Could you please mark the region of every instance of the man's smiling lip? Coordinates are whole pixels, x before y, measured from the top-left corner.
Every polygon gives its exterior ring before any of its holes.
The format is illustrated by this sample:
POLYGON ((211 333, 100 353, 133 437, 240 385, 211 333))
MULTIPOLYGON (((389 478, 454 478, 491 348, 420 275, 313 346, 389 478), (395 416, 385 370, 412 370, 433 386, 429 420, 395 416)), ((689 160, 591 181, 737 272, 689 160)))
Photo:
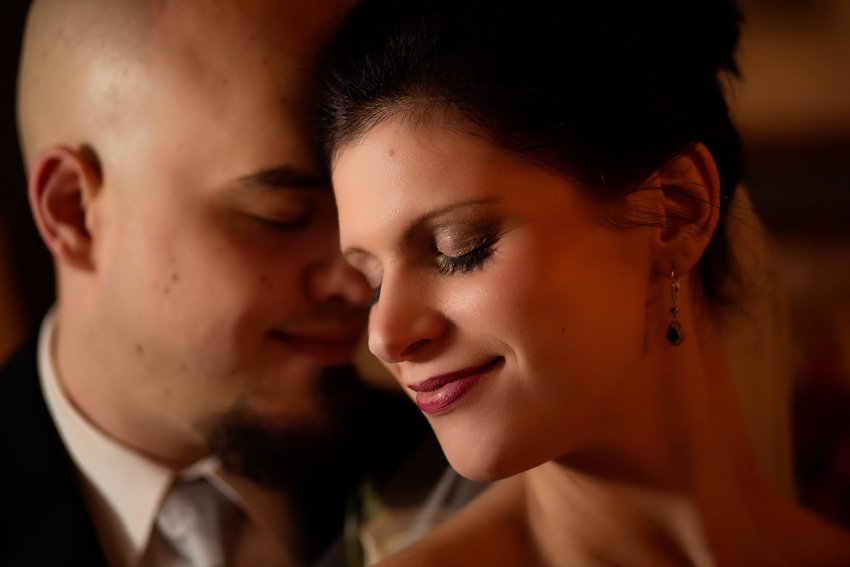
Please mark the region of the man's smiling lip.
POLYGON ((290 333, 278 330, 271 331, 271 336, 286 345, 292 350, 318 360, 321 364, 336 365, 349 363, 361 339, 363 333, 361 326, 332 328, 306 333, 300 332, 290 333))

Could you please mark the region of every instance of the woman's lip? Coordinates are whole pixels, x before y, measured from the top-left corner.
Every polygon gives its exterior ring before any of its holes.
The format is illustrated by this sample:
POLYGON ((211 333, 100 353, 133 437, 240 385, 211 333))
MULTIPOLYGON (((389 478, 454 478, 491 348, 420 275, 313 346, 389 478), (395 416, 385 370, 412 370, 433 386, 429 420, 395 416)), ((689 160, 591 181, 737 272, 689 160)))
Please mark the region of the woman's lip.
POLYGON ((451 373, 433 377, 418 384, 407 386, 412 390, 417 392, 415 401, 423 413, 430 414, 442 413, 452 407, 467 393, 477 385, 479 381, 499 363, 504 358, 498 357, 483 365, 451 373))

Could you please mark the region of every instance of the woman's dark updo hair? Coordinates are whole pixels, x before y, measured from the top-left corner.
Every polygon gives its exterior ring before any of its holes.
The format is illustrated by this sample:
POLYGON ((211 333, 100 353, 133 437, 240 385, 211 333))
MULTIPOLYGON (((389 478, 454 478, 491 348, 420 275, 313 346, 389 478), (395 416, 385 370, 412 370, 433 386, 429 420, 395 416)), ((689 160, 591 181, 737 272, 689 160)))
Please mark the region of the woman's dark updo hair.
MULTIPOLYGON (((721 208, 728 202, 739 180, 741 161, 740 139, 729 118, 721 82, 722 71, 737 73, 734 57, 741 18, 732 0, 361 0, 344 23, 329 49, 319 76, 320 108, 319 133, 325 164, 329 166, 336 151, 391 116, 427 119, 432 113, 445 112, 467 119, 492 144, 575 180, 599 198, 617 197, 634 190, 654 172, 699 140, 710 150, 721 178, 721 208)), ((700 266, 706 296, 716 304, 730 264, 722 217, 700 266)))

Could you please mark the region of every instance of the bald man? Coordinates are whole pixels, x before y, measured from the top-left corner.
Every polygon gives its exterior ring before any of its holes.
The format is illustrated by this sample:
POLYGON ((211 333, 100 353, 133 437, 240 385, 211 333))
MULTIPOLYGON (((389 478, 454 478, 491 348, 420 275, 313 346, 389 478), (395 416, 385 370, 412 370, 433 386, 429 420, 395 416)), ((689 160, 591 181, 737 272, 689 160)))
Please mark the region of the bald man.
POLYGON ((351 374, 338 368, 348 363, 362 332, 371 289, 339 256, 334 202, 325 176, 318 170, 310 140, 313 65, 320 45, 344 10, 345 0, 73 0, 35 0, 28 18, 19 78, 18 119, 33 217, 57 268, 57 301, 36 335, 18 352, 0 376, 0 404, 3 503, 0 507, 0 565, 303 565, 318 554, 341 526, 345 492, 363 473, 358 456, 377 462, 403 443, 362 444, 348 451, 370 421, 357 415, 380 415, 401 431, 422 423, 411 406, 396 416, 364 393, 351 374))

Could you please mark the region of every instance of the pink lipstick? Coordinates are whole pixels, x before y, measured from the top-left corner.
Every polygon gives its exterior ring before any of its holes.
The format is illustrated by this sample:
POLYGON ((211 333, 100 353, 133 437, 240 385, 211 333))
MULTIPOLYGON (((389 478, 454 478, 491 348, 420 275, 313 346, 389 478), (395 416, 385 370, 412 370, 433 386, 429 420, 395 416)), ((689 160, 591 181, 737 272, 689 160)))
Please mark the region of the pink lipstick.
POLYGON ((433 377, 415 385, 407 386, 412 390, 417 392, 415 401, 422 412, 431 415, 441 413, 453 407, 459 400, 479 383, 503 358, 499 357, 483 365, 433 377))

